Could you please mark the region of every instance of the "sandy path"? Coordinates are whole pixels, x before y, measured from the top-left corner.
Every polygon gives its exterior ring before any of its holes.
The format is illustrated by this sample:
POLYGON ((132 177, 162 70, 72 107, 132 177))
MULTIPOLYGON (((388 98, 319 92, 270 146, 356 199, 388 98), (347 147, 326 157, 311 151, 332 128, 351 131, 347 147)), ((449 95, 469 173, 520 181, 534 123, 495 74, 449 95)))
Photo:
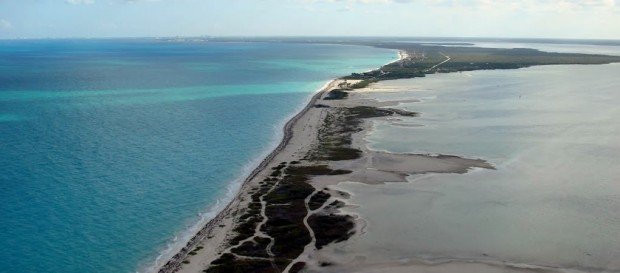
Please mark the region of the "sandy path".
POLYGON ((328 199, 319 209, 312 211, 309 206, 309 203, 312 197, 316 195, 320 191, 316 190, 305 199, 305 206, 308 213, 306 215, 303 220, 304 225, 310 234, 311 240, 309 244, 305 246, 304 251, 286 267, 283 273, 288 273, 294 264, 298 262, 306 260, 305 258, 308 254, 309 251, 314 249, 316 244, 316 238, 315 234, 313 230, 309 225, 308 220, 315 211, 319 211, 329 203, 328 199))
POLYGON ((435 65, 428 69, 424 70, 424 72, 428 72, 435 69, 441 65, 446 63, 451 60, 451 58, 443 53, 441 51, 440 54, 442 55, 447 59, 435 65))
MULTIPOLYGON (((156 271, 160 273, 185 272, 201 272, 213 260, 223 253, 229 252, 232 247, 224 247, 227 239, 230 235, 235 223, 234 215, 239 211, 244 209, 249 203, 251 188, 257 186, 260 181, 268 176, 271 167, 275 166, 280 162, 287 162, 299 159, 299 155, 306 152, 316 138, 318 125, 322 119, 323 109, 315 108, 316 102, 327 92, 337 87, 343 80, 333 80, 328 83, 310 99, 307 105, 297 114, 286 123, 283 129, 284 133, 283 138, 279 144, 246 178, 237 195, 217 216, 210 221, 175 255, 156 271), (195 248, 199 246, 203 246, 199 251, 195 248), (196 255, 189 255, 193 250, 196 255)), ((256 235, 271 239, 259 230, 256 235)), ((264 218, 264 207, 262 213, 264 218)))
MULTIPOLYGON (((163 265, 153 272, 164 273, 193 273, 202 272, 209 264, 223 253, 229 252, 232 247, 227 247, 226 242, 231 236, 238 214, 248 206, 251 194, 249 192, 261 181, 269 175, 271 167, 277 166, 279 162, 288 162, 301 159, 312 147, 317 138, 318 130, 328 110, 313 106, 327 93, 345 81, 337 79, 329 82, 311 98, 306 106, 286 123, 283 129, 283 138, 276 148, 268 155, 260 163, 248 176, 244 181, 236 197, 215 217, 206 224, 196 235, 191 238, 188 243, 163 265), (202 247, 200 250, 195 247, 202 247)), ((259 236, 272 239, 270 246, 274 243, 273 238, 267 236, 257 227, 255 236, 259 236)), ((400 52, 398 61, 408 57, 406 52, 400 52)), ((264 201, 261 214, 264 218, 264 201)), ((268 246, 269 256, 273 254, 268 246)), ((307 218, 305 224, 308 229, 307 218)), ((260 224, 264 225, 265 219, 260 224)))

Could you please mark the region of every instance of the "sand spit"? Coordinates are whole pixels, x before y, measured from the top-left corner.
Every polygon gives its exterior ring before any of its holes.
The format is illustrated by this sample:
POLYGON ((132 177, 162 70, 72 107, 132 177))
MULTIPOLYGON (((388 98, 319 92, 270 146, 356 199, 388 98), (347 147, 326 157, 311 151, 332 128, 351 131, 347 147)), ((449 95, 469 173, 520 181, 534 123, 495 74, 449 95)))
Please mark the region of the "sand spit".
MULTIPOLYGON (((175 272, 202 272, 208 268, 213 268, 213 264, 251 262, 253 268, 264 267, 255 272, 299 272, 319 248, 344 240, 358 232, 364 221, 359 216, 342 214, 339 209, 346 206, 347 193, 329 189, 329 186, 348 181, 367 183, 403 182, 408 175, 432 172, 445 173, 463 173, 472 168, 493 168, 490 164, 480 159, 469 159, 446 155, 396 154, 368 150, 363 137, 371 129, 372 119, 383 119, 398 116, 403 118, 416 117, 417 113, 388 108, 400 102, 378 102, 366 99, 325 100, 331 90, 345 88, 344 81, 337 80, 332 82, 311 99, 307 107, 287 124, 283 141, 246 180, 239 194, 224 211, 206 225, 188 244, 184 249, 158 271, 162 273, 175 272), (287 253, 300 252, 296 257, 282 258, 279 249, 286 248, 272 223, 278 214, 273 208, 296 203, 304 206, 295 206, 294 210, 288 210, 287 215, 299 214, 299 227, 308 239, 300 242, 301 247, 290 249, 287 253), (294 177, 299 185, 307 180, 314 189, 304 193, 303 198, 280 203, 272 196, 282 191, 294 177), (326 142, 325 137, 349 139, 347 147, 335 147, 347 151, 336 155, 343 158, 331 158, 321 153, 329 153, 331 148, 322 147, 326 142), (294 172, 304 171, 304 179, 297 179, 294 172), (238 233, 241 229, 251 232, 246 237, 238 233), (329 123, 330 117, 344 121, 329 123), (256 212, 249 212, 248 207, 256 207, 256 212), (335 133, 329 131, 330 128, 339 131, 335 133)), ((213 269, 207 272, 223 272, 213 269)))
POLYGON ((470 159, 447 155, 397 154, 369 150, 364 137, 370 132, 374 119, 398 120, 414 118, 419 114, 389 107, 404 102, 400 101, 381 102, 356 96, 346 97, 358 91, 347 89, 351 81, 333 80, 314 96, 303 110, 288 122, 284 128, 284 138, 280 144, 246 179, 238 194, 229 205, 194 236, 177 254, 158 270, 159 273, 184 272, 300 272, 318 261, 312 258, 322 254, 321 249, 329 249, 335 243, 346 241, 352 236, 363 236, 364 216, 343 213, 349 194, 330 187, 343 182, 358 182, 371 184, 406 181, 405 177, 412 174, 437 173, 464 173, 473 168, 493 169, 491 164, 481 159, 470 159))
POLYGON ((430 173, 465 173, 474 168, 494 169, 494 167, 486 161, 479 159, 469 159, 455 156, 445 155, 402 154, 396 154, 384 152, 371 151, 367 151, 362 158, 348 162, 339 162, 330 165, 334 168, 354 170, 352 174, 345 176, 344 180, 363 183, 372 184, 391 182, 407 182, 406 177, 410 175, 430 173))
MULTIPOLYGON (((390 236, 389 240, 400 240, 399 234, 390 234, 390 222, 376 222, 380 218, 374 217, 375 223, 371 223, 364 217, 376 215, 372 214, 364 215, 369 211, 357 209, 371 204, 360 202, 354 203, 352 199, 359 201, 367 200, 362 197, 356 198, 356 193, 352 190, 353 197, 344 196, 338 200, 343 202, 341 210, 323 213, 350 214, 356 222, 355 235, 348 240, 328 245, 306 255, 302 260, 306 264, 303 272, 312 273, 324 272, 353 273, 413 272, 421 273, 547 273, 619 272, 617 270, 600 268, 587 268, 576 266, 561 267, 554 264, 527 264, 490 256, 486 254, 464 258, 448 256, 444 258, 441 253, 431 253, 419 256, 402 253, 394 254, 381 248, 389 249, 389 244, 370 244, 378 240, 383 240, 381 236, 390 236), (355 242, 364 237, 368 238, 361 244, 355 242)), ((430 173, 449 173, 462 174, 474 169, 482 169, 495 170, 494 165, 482 159, 470 159, 452 155, 398 154, 368 149, 368 143, 365 138, 371 132, 374 121, 387 122, 397 126, 403 122, 415 124, 415 115, 408 115, 405 111, 400 114, 365 118, 361 126, 363 130, 351 133, 351 146, 362 150, 361 157, 353 160, 335 161, 328 162, 331 168, 352 170, 352 173, 334 177, 314 177, 313 182, 316 187, 324 187, 332 191, 343 191, 358 183, 369 184, 364 188, 373 187, 377 184, 396 182, 407 182, 407 176, 430 173)), ((364 89, 352 91, 345 100, 325 103, 333 108, 362 106, 388 108, 405 101, 380 102, 374 99, 372 93, 382 89, 401 92, 408 90, 401 87, 390 88, 389 84, 382 82, 364 89)), ((397 208, 396 202, 392 207, 386 205, 374 213, 392 213, 399 216, 398 211, 406 208, 405 202, 400 202, 397 208)), ((390 203, 390 199, 386 199, 385 203, 390 203)), ((388 193, 384 198, 391 198, 388 193)), ((402 240, 408 239, 403 236, 402 240)))
POLYGON ((300 158, 299 154, 309 149, 309 145, 316 136, 316 129, 319 125, 320 119, 314 105, 326 92, 335 88, 340 84, 341 80, 334 80, 325 85, 317 94, 313 96, 306 107, 299 113, 286 123, 284 129, 284 135, 283 139, 276 149, 266 157, 244 182, 238 194, 225 209, 220 212, 215 218, 210 221, 175 255, 165 264, 156 271, 160 273, 183 272, 201 272, 227 248, 226 240, 232 236, 232 230, 238 220, 235 216, 249 205, 251 187, 257 186, 259 182, 268 177, 272 167, 278 166, 278 162, 292 161, 300 158))

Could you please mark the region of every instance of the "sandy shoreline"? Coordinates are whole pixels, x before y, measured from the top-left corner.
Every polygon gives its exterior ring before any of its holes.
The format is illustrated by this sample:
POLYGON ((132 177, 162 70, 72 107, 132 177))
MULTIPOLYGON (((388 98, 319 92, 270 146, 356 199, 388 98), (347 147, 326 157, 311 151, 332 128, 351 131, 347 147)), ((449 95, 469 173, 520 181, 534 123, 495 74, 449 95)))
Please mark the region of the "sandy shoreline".
MULTIPOLYGON (((256 185, 258 181, 266 176, 265 172, 269 169, 270 165, 277 165, 278 160, 289 161, 298 159, 296 151, 308 150, 307 145, 317 136, 310 131, 318 129, 318 124, 313 127, 308 127, 309 122, 302 122, 306 124, 298 132, 294 132, 294 128, 301 118, 312 121, 316 123, 320 122, 320 116, 313 115, 306 117, 308 111, 328 92, 338 87, 343 81, 339 79, 334 79, 325 84, 309 101, 302 110, 285 123, 283 129, 284 133, 282 139, 276 148, 264 158, 256 168, 246 177, 234 198, 214 218, 210 220, 174 255, 164 264, 155 268, 154 272, 162 273, 183 272, 199 272, 203 270, 195 265, 200 264, 203 268, 217 256, 215 245, 221 247, 225 242, 227 233, 231 231, 235 223, 230 216, 234 210, 247 205, 248 192, 252 185, 256 185), (198 245, 212 246, 202 248, 198 255, 189 255, 198 245), (299 145, 292 145, 287 149, 294 135, 300 138, 299 145)), ((397 53, 398 58, 387 64, 398 62, 408 58, 408 54, 400 49, 397 53)))
MULTIPOLYGON (((337 185, 344 183, 380 184, 406 181, 409 175, 432 173, 447 173, 462 174, 474 169, 494 169, 493 165, 481 159, 472 159, 449 155, 407 154, 397 154, 369 149, 365 138, 372 130, 374 121, 380 120, 393 122, 417 116, 417 113, 392 108, 400 103, 413 101, 378 101, 372 98, 372 92, 390 92, 391 90, 379 90, 372 85, 361 90, 347 90, 350 81, 336 79, 327 84, 313 96, 305 107, 285 124, 283 140, 247 177, 233 200, 192 238, 185 247, 156 272, 163 273, 229 272, 223 269, 207 271, 214 266, 249 263, 250 268, 255 268, 254 262, 264 267, 251 271, 262 272, 344 272, 428 272, 444 273, 457 271, 466 273, 483 272, 491 273, 508 272, 558 272, 563 269, 540 266, 515 264, 487 259, 434 261, 412 257, 402 260, 382 260, 375 257, 363 257, 355 253, 343 253, 340 246, 346 245, 349 238, 353 240, 367 232, 364 215, 358 215, 346 208, 358 205, 349 203, 350 194, 337 185), (268 215, 274 207, 288 206, 288 202, 282 203, 268 203, 269 196, 280 190, 294 169, 319 167, 332 173, 327 175, 314 173, 304 176, 313 190, 300 198, 289 202, 298 204, 294 213, 301 213, 302 218, 297 218, 298 227, 308 234, 308 240, 297 246, 295 256, 282 260, 276 250, 282 248, 282 238, 275 237, 274 226, 268 225, 275 215, 268 215), (239 238, 239 228, 255 217, 259 219, 253 222, 252 235, 239 238), (347 96, 336 98, 332 97, 333 89, 346 90, 347 96), (326 143, 339 142, 335 147, 324 147, 326 143), (261 210, 251 211, 257 205, 261 210), (317 201, 317 196, 322 196, 323 200, 317 201), (322 224, 321 217, 328 218, 322 224)), ((399 61, 409 57, 405 52, 399 52, 399 61)), ((304 179, 298 187, 304 188, 304 179)))
MULTIPOLYGON (((252 203, 253 195, 262 184, 273 178, 272 170, 283 167, 288 162, 305 162, 313 164, 323 164, 334 170, 348 170, 341 175, 312 175, 309 182, 316 191, 305 198, 306 210, 303 222, 310 233, 311 241, 298 256, 277 271, 286 272, 298 272, 301 268, 292 269, 297 263, 305 265, 306 270, 316 270, 323 262, 320 258, 323 252, 331 250, 329 246, 320 252, 314 245, 318 239, 309 225, 310 217, 328 214, 340 216, 355 224, 355 233, 360 234, 365 225, 362 216, 343 214, 339 208, 327 204, 347 204, 348 194, 331 187, 343 182, 350 181, 371 184, 394 182, 405 182, 407 176, 414 174, 435 173, 464 173, 473 168, 493 169, 492 165, 480 159, 470 159, 446 155, 397 154, 368 150, 364 137, 371 131, 373 119, 390 119, 394 116, 416 116, 416 113, 387 108, 400 102, 380 102, 370 99, 357 97, 356 91, 349 91, 349 98, 339 99, 329 99, 330 91, 345 87, 353 82, 336 79, 327 84, 313 96, 305 107, 285 124, 283 140, 250 174, 244 181, 237 195, 216 217, 211 220, 175 255, 156 272, 163 273, 175 272, 190 273, 202 272, 223 255, 237 249, 244 243, 250 243, 259 238, 268 237, 272 240, 277 240, 265 233, 266 217, 266 203, 261 201, 263 209, 260 216, 263 220, 255 227, 254 236, 231 245, 230 241, 238 234, 234 230, 243 224, 242 217, 252 203), (310 154, 317 152, 324 141, 325 131, 336 130, 335 134, 350 140, 350 147, 360 151, 359 155, 350 159, 308 159, 310 154), (354 123, 359 129, 341 131, 349 121, 348 116, 353 110, 360 111, 361 116, 354 123), (311 198, 322 193, 329 196, 319 208, 313 209, 308 208, 311 198), (331 118, 337 119, 332 123, 326 123, 331 118)), ((406 53, 399 52, 399 60, 408 57, 406 53)), ((272 259, 277 257, 268 249, 272 259)), ((237 257, 249 257, 233 254, 237 257)), ((368 91, 360 90, 362 94, 368 91)))
MULTIPOLYGON (((234 223, 227 218, 235 206, 242 204, 249 194, 248 193, 249 184, 270 165, 275 163, 274 159, 287 157, 283 152, 289 143, 293 136, 293 127, 308 111, 324 93, 336 87, 341 81, 337 80, 332 80, 319 90, 310 100, 304 108, 287 122, 283 128, 284 134, 282 139, 276 148, 263 159, 260 163, 248 176, 244 181, 238 193, 229 204, 192 237, 188 243, 175 255, 165 264, 156 271, 160 273, 178 272, 186 272, 180 270, 190 251, 206 239, 212 241, 208 244, 212 246, 224 243, 224 236, 216 236, 224 234, 231 229, 234 223)), ((213 258, 215 255, 206 249, 203 254, 191 259, 189 264, 193 260, 204 258, 213 258)), ((189 268, 188 265, 183 268, 189 268)))

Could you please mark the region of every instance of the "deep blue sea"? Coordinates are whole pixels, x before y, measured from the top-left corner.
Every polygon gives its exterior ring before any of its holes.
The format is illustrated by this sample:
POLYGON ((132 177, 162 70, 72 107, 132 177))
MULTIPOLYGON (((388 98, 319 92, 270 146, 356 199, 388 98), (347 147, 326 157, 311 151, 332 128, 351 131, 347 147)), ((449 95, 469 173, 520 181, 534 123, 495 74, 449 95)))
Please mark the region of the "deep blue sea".
POLYGON ((182 241, 184 235, 202 219, 208 219, 237 189, 238 182, 260 158, 273 148, 281 135, 281 127, 287 119, 303 106, 311 94, 332 78, 377 67, 396 58, 395 51, 368 47, 271 43, 197 43, 135 39, 131 40, 52 40, 0 41, 0 272, 97 273, 127 273, 145 269, 166 249, 182 241))

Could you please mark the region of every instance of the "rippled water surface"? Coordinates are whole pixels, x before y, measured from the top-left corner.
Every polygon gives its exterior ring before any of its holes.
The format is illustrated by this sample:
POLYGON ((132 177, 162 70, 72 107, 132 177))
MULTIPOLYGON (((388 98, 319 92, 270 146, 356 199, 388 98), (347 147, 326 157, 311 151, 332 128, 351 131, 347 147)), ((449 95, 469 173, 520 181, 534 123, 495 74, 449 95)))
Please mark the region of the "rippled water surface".
POLYGON ((185 232, 221 200, 220 205, 235 188, 234 180, 242 176, 252 162, 273 147, 284 121, 303 105, 311 93, 331 78, 377 67, 395 58, 395 51, 364 47, 254 43, 170 43, 151 40, 44 40, 38 41, 0 41, 0 249, 0 272, 101 273, 133 272, 152 263, 175 237, 181 238, 185 232))

